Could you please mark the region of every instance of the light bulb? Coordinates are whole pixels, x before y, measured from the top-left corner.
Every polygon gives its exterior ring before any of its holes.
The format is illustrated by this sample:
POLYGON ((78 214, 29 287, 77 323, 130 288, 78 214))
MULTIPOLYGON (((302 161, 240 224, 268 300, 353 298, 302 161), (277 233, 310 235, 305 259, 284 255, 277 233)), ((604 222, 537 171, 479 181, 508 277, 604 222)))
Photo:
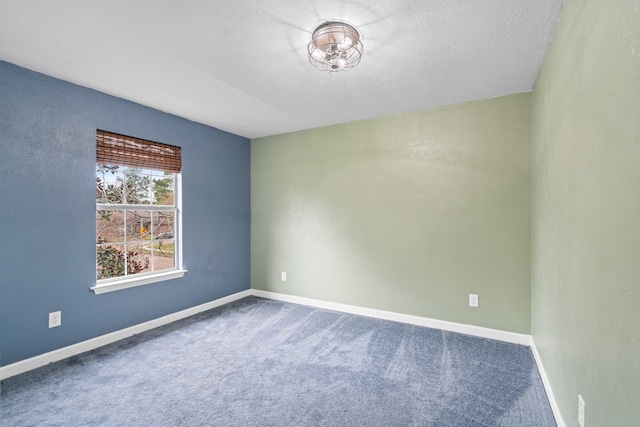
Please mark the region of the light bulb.
POLYGON ((321 50, 316 48, 317 49, 313 49, 311 53, 312 57, 316 60, 321 61, 325 59, 325 55, 321 50))
POLYGON ((341 44, 341 48, 344 49, 348 49, 352 47, 353 46, 353 42, 350 37, 345 37, 342 42, 341 44))

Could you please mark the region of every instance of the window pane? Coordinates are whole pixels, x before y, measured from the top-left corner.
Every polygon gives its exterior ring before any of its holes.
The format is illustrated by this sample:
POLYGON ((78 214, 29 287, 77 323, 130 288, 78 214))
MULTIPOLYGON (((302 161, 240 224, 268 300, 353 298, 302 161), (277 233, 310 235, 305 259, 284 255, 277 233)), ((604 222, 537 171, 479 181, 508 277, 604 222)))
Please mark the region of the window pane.
POLYGON ((154 242, 153 248, 154 256, 154 269, 155 271, 173 268, 175 268, 175 240, 164 240, 162 241, 154 242))
POLYGON ((97 242, 98 244, 116 242, 124 242, 124 212, 117 210, 96 210, 96 218, 97 242))
POLYGON ((124 245, 120 244, 116 244, 112 245, 97 245, 97 264, 96 268, 98 280, 121 276, 125 276, 125 258, 124 245))
POLYGON ((157 211, 153 213, 154 240, 170 239, 174 239, 175 211, 157 211))
POLYGON ((151 248, 150 243, 144 243, 143 242, 136 244, 127 244, 127 272, 129 275, 134 274, 152 271, 151 266, 151 248))
POLYGON ((126 211, 126 242, 137 242, 151 239, 151 234, 152 226, 151 222, 152 218, 152 212, 140 210, 141 211, 126 211))
POLYGON ((153 204, 162 205, 174 205, 174 174, 170 173, 153 172, 151 177, 152 181, 153 200, 153 204))
POLYGON ((96 203, 105 203, 122 204, 124 201, 123 185, 124 181, 124 175, 118 166, 100 165, 96 165, 96 203))
POLYGON ((132 168, 125 168, 125 204, 151 204, 151 180, 150 171, 132 168))

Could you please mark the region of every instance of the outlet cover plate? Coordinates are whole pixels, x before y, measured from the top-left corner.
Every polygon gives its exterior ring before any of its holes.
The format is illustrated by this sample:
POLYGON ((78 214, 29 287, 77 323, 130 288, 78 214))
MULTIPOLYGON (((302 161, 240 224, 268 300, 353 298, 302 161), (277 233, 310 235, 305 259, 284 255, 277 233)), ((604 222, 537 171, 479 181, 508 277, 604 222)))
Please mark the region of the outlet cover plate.
POLYGON ((49 313, 49 328, 51 328, 61 326, 61 311, 55 311, 57 312, 53 312, 49 313))
POLYGON ((472 307, 479 307, 479 298, 477 294, 469 294, 469 306, 472 307))

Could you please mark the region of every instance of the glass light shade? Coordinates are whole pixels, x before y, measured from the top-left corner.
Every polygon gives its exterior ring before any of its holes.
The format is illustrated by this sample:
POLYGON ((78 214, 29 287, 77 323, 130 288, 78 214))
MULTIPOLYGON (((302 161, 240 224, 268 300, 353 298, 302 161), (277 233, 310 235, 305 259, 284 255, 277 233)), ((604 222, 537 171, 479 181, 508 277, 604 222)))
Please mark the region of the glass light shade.
POLYGON ((312 38, 308 46, 309 62, 319 70, 331 72, 348 71, 359 63, 363 52, 362 38, 358 31, 351 25, 337 21, 329 21, 322 24, 315 29, 312 34, 312 38))

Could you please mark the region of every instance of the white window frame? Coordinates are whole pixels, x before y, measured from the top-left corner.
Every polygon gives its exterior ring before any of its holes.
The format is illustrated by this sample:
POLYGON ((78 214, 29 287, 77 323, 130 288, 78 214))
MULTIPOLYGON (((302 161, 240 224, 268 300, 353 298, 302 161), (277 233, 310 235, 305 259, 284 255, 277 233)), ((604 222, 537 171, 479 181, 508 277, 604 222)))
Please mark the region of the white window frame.
POLYGON ((175 213, 174 236, 175 269, 167 269, 157 272, 149 272, 99 280, 96 279, 96 285, 89 288, 96 294, 101 294, 164 281, 183 277, 187 270, 183 268, 182 251, 182 199, 181 195, 182 183, 181 173, 173 173, 174 177, 174 206, 143 204, 120 204, 96 203, 96 212, 99 210, 133 210, 160 211, 173 210, 175 213))

